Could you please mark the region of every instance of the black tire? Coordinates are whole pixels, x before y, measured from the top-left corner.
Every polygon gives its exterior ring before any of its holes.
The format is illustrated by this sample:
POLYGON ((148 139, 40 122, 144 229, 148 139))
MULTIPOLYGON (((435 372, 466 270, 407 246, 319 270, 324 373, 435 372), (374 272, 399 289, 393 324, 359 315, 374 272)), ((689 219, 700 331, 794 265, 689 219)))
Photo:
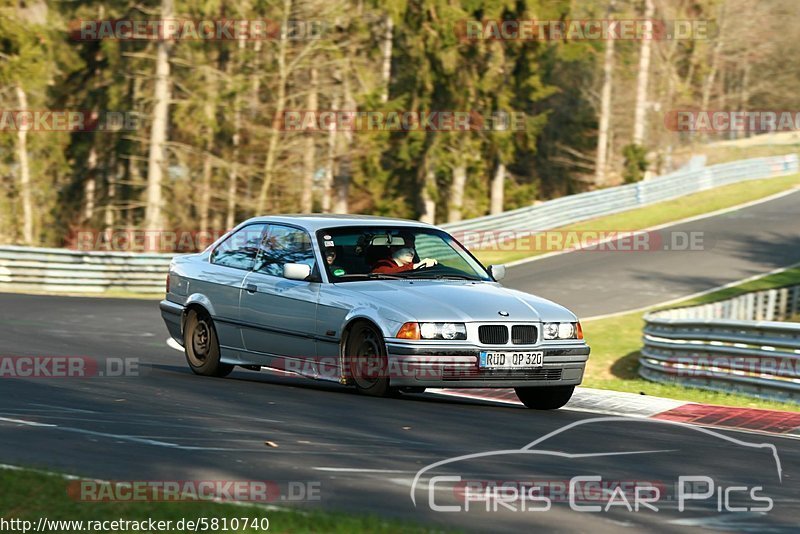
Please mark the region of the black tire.
POLYGON ((382 336, 378 330, 370 324, 365 322, 359 322, 352 329, 348 337, 345 349, 345 357, 348 362, 350 374, 359 393, 371 396, 382 397, 390 395, 393 391, 390 387, 390 382, 387 371, 388 365, 385 344, 382 336))
POLYGON ((184 345, 187 362, 194 373, 202 376, 225 377, 233 371, 234 365, 227 364, 220 362, 220 352, 218 340, 212 319, 206 313, 190 310, 188 314, 184 328, 184 345))
POLYGON ((552 386, 548 387, 519 387, 515 388, 516 395, 525 406, 532 409, 545 410, 557 409, 563 407, 570 399, 574 391, 575 386, 552 386))

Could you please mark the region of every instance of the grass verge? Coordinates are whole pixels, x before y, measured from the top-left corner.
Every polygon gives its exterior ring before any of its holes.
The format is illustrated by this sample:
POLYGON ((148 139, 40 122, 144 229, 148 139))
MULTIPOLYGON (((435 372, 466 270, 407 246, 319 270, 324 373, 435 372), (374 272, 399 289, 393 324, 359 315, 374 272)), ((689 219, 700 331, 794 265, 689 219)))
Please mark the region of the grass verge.
POLYGON ((705 153, 707 157, 706 165, 711 165, 759 157, 780 156, 795 151, 800 151, 800 145, 795 132, 784 132, 771 135, 771 144, 768 139, 750 138, 746 140, 732 141, 725 141, 708 144, 692 146, 678 149, 673 152, 673 160, 676 164, 681 165, 689 161, 692 155, 699 153, 705 153))
MULTIPOLYGON (((0 494, 0 516, 7 521, 13 519, 31 521, 35 530, 40 518, 56 521, 115 521, 119 520, 142 521, 171 521, 171 528, 162 532, 222 532, 223 518, 227 519, 228 532, 264 533, 267 519, 269 532, 309 533, 314 532, 339 533, 365 532, 376 533, 409 533, 442 532, 441 528, 433 529, 407 522, 388 520, 374 516, 357 516, 346 514, 296 510, 270 509, 263 507, 202 502, 84 502, 73 500, 67 493, 67 481, 60 476, 25 470, 2 469, 0 473, 0 487, 5 488, 0 494), (218 519, 218 528, 200 529, 176 528, 180 520, 197 522, 198 518, 207 518, 210 527, 212 519, 218 519), (236 530, 231 529, 231 521, 238 518, 241 525, 245 517, 257 523, 236 530)), ((73 524, 43 529, 52 532, 69 532, 81 530, 73 524)), ((107 526, 95 532, 141 532, 146 530, 131 528, 111 528, 107 526)))
MULTIPOLYGON (((731 406, 774 409, 800 412, 800 405, 759 399, 746 396, 651 382, 637 376, 638 361, 642 344, 641 340, 644 323, 642 311, 628 314, 583 322, 586 339, 592 348, 583 385, 587 387, 620 391, 684 400, 693 402, 731 406)), ((800 268, 794 268, 682 302, 671 307, 693 305, 727 299, 744 293, 800 283, 800 268)))
MULTIPOLYGON (((788 176, 742 182, 658 203, 612 215, 602 217, 551 230, 553 232, 606 231, 636 231, 735 206, 760 199, 800 186, 800 173, 788 176)), ((557 251, 558 249, 535 250, 530 246, 537 241, 528 239, 504 245, 505 250, 476 250, 472 253, 485 265, 506 263, 557 251)))

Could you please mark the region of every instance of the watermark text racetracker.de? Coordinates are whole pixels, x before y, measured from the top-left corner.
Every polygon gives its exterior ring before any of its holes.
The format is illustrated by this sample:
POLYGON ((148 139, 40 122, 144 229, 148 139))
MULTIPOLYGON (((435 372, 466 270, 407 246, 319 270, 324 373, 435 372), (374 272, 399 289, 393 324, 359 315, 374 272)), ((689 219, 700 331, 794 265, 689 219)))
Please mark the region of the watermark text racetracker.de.
POLYGON ((136 519, 124 518, 95 520, 91 519, 77 520, 51 519, 47 517, 39 517, 36 521, 18 518, 0 518, 0 532, 95 532, 104 534, 110 532, 224 532, 228 531, 237 532, 247 529, 254 532, 270 530, 270 523, 268 517, 252 517, 248 516, 234 517, 202 517, 197 517, 166 520, 151 518, 136 519))
MULTIPOLYGON (((713 236, 705 231, 634 231, 602 229, 573 231, 522 229, 502 230, 475 230, 453 231, 452 236, 470 250, 548 252, 571 250, 627 252, 682 251, 702 251, 710 249, 714 243, 713 236)), ((225 234, 228 230, 158 230, 124 229, 101 231, 87 229, 74 231, 66 240, 66 247, 74 250, 87 251, 144 252, 164 251, 187 252, 202 251, 225 234)), ((258 236, 245 232, 223 247, 237 247, 258 236)))
POLYGON ((551 252, 569 250, 608 252, 702 251, 709 249, 713 242, 705 231, 653 231, 587 230, 573 231, 551 230, 541 231, 520 229, 510 230, 473 230, 455 231, 452 235, 468 249, 483 251, 508 251, 551 252))
POLYGON ((206 501, 258 503, 293 502, 316 502, 321 500, 321 481, 236 480, 126 480, 104 481, 84 479, 70 481, 67 487, 67 495, 74 500, 86 502, 185 502, 206 501))
POLYGON ((0 379, 17 378, 35 378, 39 379, 72 378, 117 377, 141 377, 142 370, 139 359, 134 357, 108 357, 99 359, 83 356, 22 356, 2 355, 0 359, 0 379))
POLYGON ((527 126, 526 113, 514 111, 510 112, 500 110, 486 113, 473 110, 431 110, 427 111, 405 110, 371 110, 367 111, 333 110, 310 111, 306 110, 288 110, 276 117, 277 128, 286 132, 374 132, 382 131, 395 132, 425 131, 430 132, 450 131, 455 132, 488 131, 524 131, 527 126))
POLYGON ((666 113, 664 117, 664 124, 667 130, 678 132, 691 132, 710 133, 733 132, 767 133, 772 132, 790 132, 800 130, 800 110, 787 110, 746 110, 742 111, 720 110, 673 110, 666 113))
POLYGON ((140 125, 140 117, 138 113, 129 111, 65 110, 58 110, 0 109, 0 131, 51 132, 114 132, 133 131, 138 129, 140 125))
MULTIPOLYGON (((699 353, 691 356, 679 356, 676 361, 662 361, 647 358, 647 361, 653 364, 662 366, 671 370, 677 377, 698 378, 720 378, 730 376, 731 372, 743 377, 747 376, 763 378, 790 380, 795 377, 800 376, 800 361, 792 355, 770 357, 766 356, 708 355, 699 353)), ((737 348, 747 348, 742 346, 737 348)))
POLYGON ((73 41, 94 41, 107 40, 130 41, 173 40, 180 41, 268 41, 281 40, 296 41, 321 39, 327 32, 330 25, 323 20, 296 20, 280 21, 265 19, 212 19, 198 20, 197 19, 131 19, 83 20, 73 21, 70 25, 70 36, 73 41))
POLYGON ((708 39, 715 29, 713 22, 701 19, 662 20, 658 19, 628 19, 622 20, 600 19, 542 20, 528 19, 516 19, 490 20, 463 20, 455 25, 456 36, 465 41, 488 40, 529 41, 549 41, 636 40, 687 40, 708 39))
MULTIPOLYGON (((228 230, 153 230, 129 229, 101 230, 76 230, 66 238, 66 248, 81 251, 118 252, 128 252, 135 253, 164 251, 169 252, 191 252, 202 251, 228 232, 228 230)), ((259 238, 255 233, 245 231, 229 245, 235 247, 241 246, 248 239, 259 238)))

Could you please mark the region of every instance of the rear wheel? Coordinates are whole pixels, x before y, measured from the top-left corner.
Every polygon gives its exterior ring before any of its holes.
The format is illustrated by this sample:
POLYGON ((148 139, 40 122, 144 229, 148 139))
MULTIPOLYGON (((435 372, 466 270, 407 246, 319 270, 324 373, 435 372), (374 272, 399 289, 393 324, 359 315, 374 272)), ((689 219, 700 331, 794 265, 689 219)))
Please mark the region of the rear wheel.
POLYGON ((385 396, 392 392, 387 371, 388 366, 385 346, 381 334, 369 323, 362 322, 355 325, 349 335, 345 350, 346 359, 349 363, 350 374, 359 393, 374 396, 385 396))
POLYGON ((574 386, 553 386, 549 387, 519 387, 515 388, 516 395, 525 406, 532 409, 545 410, 557 409, 565 405, 570 399, 574 391, 574 386))
POLYGON ((218 340, 212 319, 205 313, 190 309, 184 328, 184 345, 187 362, 194 373, 203 376, 225 377, 235 369, 233 365, 225 364, 220 361, 220 352, 218 340))

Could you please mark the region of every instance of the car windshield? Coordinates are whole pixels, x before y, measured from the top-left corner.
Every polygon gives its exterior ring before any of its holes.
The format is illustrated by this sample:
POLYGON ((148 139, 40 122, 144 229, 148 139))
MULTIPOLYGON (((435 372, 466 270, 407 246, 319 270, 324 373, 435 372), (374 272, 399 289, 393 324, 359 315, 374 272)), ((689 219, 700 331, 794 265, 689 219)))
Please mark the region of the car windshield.
POLYGON ((430 228, 365 226, 332 228, 318 231, 317 236, 324 259, 323 263, 332 282, 343 282, 370 279, 445 279, 487 281, 492 280, 485 268, 460 245, 452 236, 440 230, 430 228))

